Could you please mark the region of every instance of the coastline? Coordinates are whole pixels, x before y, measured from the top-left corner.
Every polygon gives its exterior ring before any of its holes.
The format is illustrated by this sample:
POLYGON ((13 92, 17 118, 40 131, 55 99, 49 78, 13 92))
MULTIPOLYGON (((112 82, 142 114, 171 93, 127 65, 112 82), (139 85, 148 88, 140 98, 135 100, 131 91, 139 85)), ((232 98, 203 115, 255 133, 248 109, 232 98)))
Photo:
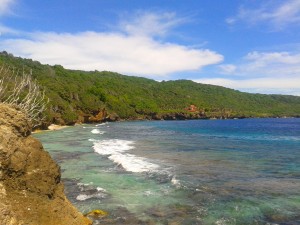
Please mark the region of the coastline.
MULTIPOLYGON (((91 122, 86 124, 101 124, 107 122, 120 122, 147 121, 178 121, 187 120, 185 121, 192 120, 230 120, 251 119, 281 119, 296 118, 300 118, 300 116, 277 116, 259 117, 245 116, 241 116, 239 117, 214 117, 194 118, 188 118, 190 117, 182 118, 172 117, 164 118, 156 119, 158 118, 152 119, 154 118, 120 118, 117 120, 113 120, 109 121, 105 120, 96 122, 91 122)), ((46 128, 48 129, 44 129, 40 127, 32 131, 33 134, 47 131, 55 131, 75 126, 83 123, 77 123, 77 122, 72 125, 67 125, 51 124, 46 128)))
POLYGON ((39 129, 39 128, 35 130, 32 131, 33 134, 40 133, 40 132, 55 131, 63 129, 70 127, 71 126, 60 125, 54 124, 52 124, 48 126, 47 129, 39 129))

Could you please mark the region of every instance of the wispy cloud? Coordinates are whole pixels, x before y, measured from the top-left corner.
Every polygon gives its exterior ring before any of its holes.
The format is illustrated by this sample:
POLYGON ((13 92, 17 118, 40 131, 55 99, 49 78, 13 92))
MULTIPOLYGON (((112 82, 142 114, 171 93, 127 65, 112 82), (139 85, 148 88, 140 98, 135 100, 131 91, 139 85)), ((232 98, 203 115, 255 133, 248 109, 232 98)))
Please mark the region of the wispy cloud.
POLYGON ((0 36, 4 35, 9 34, 17 35, 19 32, 20 34, 20 32, 14 29, 0 24, 0 36))
POLYGON ((286 77, 300 77, 300 53, 282 52, 259 52, 255 51, 247 54, 241 63, 235 65, 231 64, 220 65, 221 73, 225 74, 242 76, 245 77, 271 77, 275 78, 286 77))
POLYGON ((220 70, 219 77, 198 79, 195 81, 199 82, 218 85, 246 91, 266 93, 287 93, 296 95, 300 95, 300 53, 282 52, 259 52, 255 51, 247 54, 240 63, 234 64, 224 64, 217 66, 220 70))
POLYGON ((198 79, 194 80, 194 81, 202 83, 224 86, 236 89, 264 89, 268 90, 273 89, 298 89, 300 92, 299 82, 300 84, 300 79, 299 77, 289 78, 279 78, 275 79, 273 78, 265 77, 263 78, 247 78, 239 80, 233 79, 227 78, 229 79, 223 78, 211 78, 198 79))
POLYGON ((11 9, 11 8, 15 2, 15 0, 0 0, 0 16, 2 16, 8 14, 12 12, 11 9))
POLYGON ((285 28, 289 25, 299 25, 300 19, 300 0, 287 0, 283 1, 273 0, 269 0, 267 1, 261 1, 259 6, 255 8, 248 8, 244 6, 240 7, 237 15, 226 19, 227 24, 234 24, 240 21, 246 22, 253 25, 261 23, 265 23, 271 26, 273 30, 280 30, 285 28))
POLYGON ((182 24, 186 23, 187 19, 182 17, 178 17, 175 12, 163 12, 159 13, 139 11, 132 16, 128 16, 127 19, 122 21, 119 25, 119 29, 130 35, 141 36, 164 36, 168 34, 172 29, 182 24))
POLYGON ((235 65, 231 64, 221 64, 223 65, 219 65, 219 67, 222 73, 227 74, 232 74, 230 75, 234 74, 237 68, 235 65))
MULTIPOLYGON (((14 5, 15 5, 17 0, 0 0, 0 18, 5 16, 13 14, 13 10, 12 9, 14 5)), ((8 34, 15 34, 19 33, 16 29, 9 27, 4 24, 0 22, 0 36, 2 36, 8 34)))
POLYGON ((31 58, 49 64, 59 64, 71 69, 94 70, 107 70, 114 71, 126 74, 147 76, 155 78, 162 76, 167 76, 173 73, 185 71, 196 71, 208 65, 220 63, 223 59, 223 56, 209 49, 199 49, 173 43, 165 42, 154 37, 160 35, 165 35, 175 26, 180 24, 182 20, 176 18, 175 14, 167 13, 158 15, 146 13, 147 14, 141 14, 133 20, 120 22, 122 29, 118 31, 102 32, 60 33, 51 33, 47 32, 33 33, 28 37, 17 38, 4 40, 0 44, 0 48, 4 49, 16 55, 31 58))
POLYGON ((295 77, 293 78, 281 78, 277 79, 271 78, 266 77, 266 78, 247 79, 247 78, 240 80, 233 79, 227 78, 229 79, 219 78, 211 78, 197 79, 193 81, 206 84, 211 84, 215 85, 222 86, 238 90, 255 93, 276 94, 280 93, 284 94, 295 95, 300 96, 300 86, 299 88, 300 78, 295 77))

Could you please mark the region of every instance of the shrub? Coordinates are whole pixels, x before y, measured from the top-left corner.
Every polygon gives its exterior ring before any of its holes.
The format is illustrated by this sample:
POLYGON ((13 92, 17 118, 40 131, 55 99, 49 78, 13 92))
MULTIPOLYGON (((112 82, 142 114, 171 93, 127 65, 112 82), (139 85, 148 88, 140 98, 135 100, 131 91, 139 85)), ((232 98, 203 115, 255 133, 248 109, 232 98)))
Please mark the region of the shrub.
POLYGON ((44 91, 42 91, 36 81, 32 78, 31 73, 27 74, 23 71, 21 75, 13 69, 5 66, 0 67, 0 102, 10 105, 16 108, 21 110, 27 117, 34 127, 38 126, 42 121, 42 113, 46 110, 46 106, 48 102, 48 98, 45 95, 44 91))

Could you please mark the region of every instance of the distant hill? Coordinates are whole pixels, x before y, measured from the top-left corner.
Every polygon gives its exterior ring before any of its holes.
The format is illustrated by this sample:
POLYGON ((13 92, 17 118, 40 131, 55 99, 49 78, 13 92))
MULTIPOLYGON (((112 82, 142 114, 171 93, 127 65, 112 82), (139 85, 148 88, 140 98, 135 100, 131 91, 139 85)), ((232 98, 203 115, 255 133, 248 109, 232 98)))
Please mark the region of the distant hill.
POLYGON ((300 97, 295 96, 279 95, 250 94, 218 86, 196 83, 192 81, 186 80, 167 81, 159 82, 149 79, 131 76, 127 76, 112 72, 102 71, 104 72, 95 71, 89 72, 64 69, 62 66, 58 65, 53 66, 45 65, 30 59, 23 59, 4 52, 0 53, 0 65, 4 65, 16 68, 28 72, 32 69, 32 75, 44 90, 50 100, 46 114, 46 121, 45 126, 51 123, 64 124, 72 124, 76 122, 97 122, 106 120, 131 119, 176 119, 221 118, 266 117, 300 117, 300 97))

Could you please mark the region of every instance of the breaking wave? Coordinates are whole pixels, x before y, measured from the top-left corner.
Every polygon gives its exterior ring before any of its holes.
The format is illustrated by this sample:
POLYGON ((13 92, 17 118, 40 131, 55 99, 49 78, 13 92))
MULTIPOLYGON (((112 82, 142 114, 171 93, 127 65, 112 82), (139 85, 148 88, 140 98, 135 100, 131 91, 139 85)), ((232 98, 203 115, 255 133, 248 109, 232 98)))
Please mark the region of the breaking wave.
POLYGON ((93 141, 93 148, 95 152, 101 155, 107 155, 109 159, 126 170, 127 171, 137 173, 156 171, 159 167, 159 165, 149 162, 146 158, 137 156, 131 153, 128 153, 128 151, 134 149, 135 142, 126 140, 115 139, 103 140, 98 140, 90 139, 90 141, 93 141))

